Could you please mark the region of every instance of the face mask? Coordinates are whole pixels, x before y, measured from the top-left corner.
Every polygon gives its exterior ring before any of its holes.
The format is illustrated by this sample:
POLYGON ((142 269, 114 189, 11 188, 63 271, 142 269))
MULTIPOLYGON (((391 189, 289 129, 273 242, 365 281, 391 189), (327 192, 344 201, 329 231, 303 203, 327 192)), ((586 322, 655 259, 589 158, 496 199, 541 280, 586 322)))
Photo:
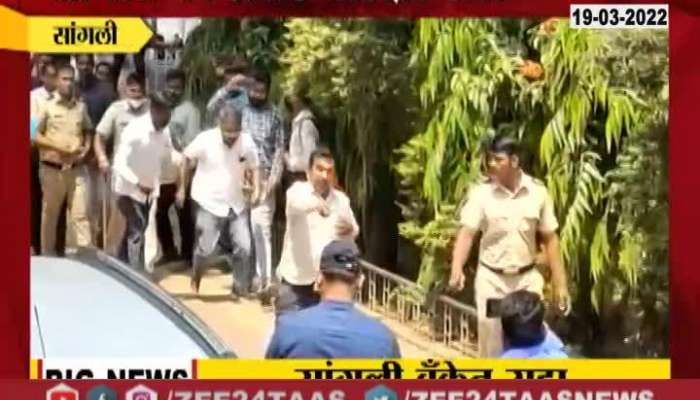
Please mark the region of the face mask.
POLYGON ((130 108, 133 109, 138 109, 142 107, 146 100, 147 99, 128 99, 127 102, 130 108))

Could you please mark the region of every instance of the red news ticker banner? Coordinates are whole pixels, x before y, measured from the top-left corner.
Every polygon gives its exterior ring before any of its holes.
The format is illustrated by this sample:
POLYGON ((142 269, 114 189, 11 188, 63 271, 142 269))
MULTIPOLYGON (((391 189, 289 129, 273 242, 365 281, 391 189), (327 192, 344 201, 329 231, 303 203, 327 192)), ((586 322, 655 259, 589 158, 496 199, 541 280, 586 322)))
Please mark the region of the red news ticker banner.
MULTIPOLYGON (((700 207, 696 204, 700 194, 700 172, 696 165, 700 140, 697 130, 698 95, 700 87, 700 0, 679 0, 671 2, 670 31, 670 205, 670 239, 671 353, 673 378, 700 377, 700 344, 697 339, 700 334, 700 272, 696 266, 697 228, 700 224, 700 207)), ((28 135, 29 111, 28 107, 29 79, 25 79, 29 70, 29 58, 27 53, 0 51, 0 75, 4 87, 0 92, 0 108, 3 112, 0 141, 0 241, 3 245, 2 270, 3 276, 0 301, 0 378, 27 378, 29 369, 29 190, 29 140, 28 135)), ((186 16, 363 16, 400 17, 438 16, 442 17, 487 16, 539 17, 568 15, 571 1, 550 0, 368 0, 163 0, 0 0, 2 4, 29 15, 186 16)), ((580 3, 657 3, 661 1, 599 1, 580 3)), ((669 384, 659 384, 659 389, 672 394, 669 384)), ((679 391, 682 398, 698 391, 679 391)), ((699 385, 686 382, 678 385, 699 385)))
POLYGON ((15 380, 0 382, 0 398, 22 400, 26 399, 67 400, 95 399, 158 400, 472 400, 695 400, 700 386, 700 380, 654 381, 633 381, 565 382, 542 381, 514 382, 472 381, 468 384, 452 381, 441 382, 439 386, 432 382, 406 381, 400 383, 361 381, 356 382, 340 381, 309 382, 269 381, 240 381, 234 382, 216 381, 69 381, 61 383, 44 381, 22 381, 15 380))

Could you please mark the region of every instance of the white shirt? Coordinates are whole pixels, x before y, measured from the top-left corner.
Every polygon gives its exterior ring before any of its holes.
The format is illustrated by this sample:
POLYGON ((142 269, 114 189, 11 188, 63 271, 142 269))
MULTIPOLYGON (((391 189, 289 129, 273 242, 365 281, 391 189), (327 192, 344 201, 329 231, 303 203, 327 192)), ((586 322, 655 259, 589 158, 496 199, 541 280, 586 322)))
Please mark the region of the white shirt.
POLYGON ((52 98, 52 94, 46 90, 45 86, 41 86, 34 89, 30 92, 30 116, 38 118, 41 112, 41 108, 45 105, 48 100, 52 98))
POLYGON ((228 216, 230 208, 238 215, 246 206, 242 188, 245 168, 253 169, 258 167, 257 149, 253 140, 248 134, 242 133, 233 145, 229 148, 224 143, 220 129, 218 127, 201 132, 185 149, 183 153, 189 160, 196 161, 197 167, 192 183, 191 196, 198 204, 211 214, 222 218, 228 216))
POLYGON ((337 239, 353 240, 360 231, 357 223, 348 198, 343 192, 333 189, 325 200, 331 212, 329 216, 324 217, 317 211, 308 211, 319 203, 311 182, 304 182, 295 182, 287 191, 286 216, 287 220, 282 254, 277 271, 278 276, 293 285, 308 285, 313 283, 318 275, 322 250, 330 242, 337 239), (354 229, 349 237, 337 237, 335 225, 339 218, 343 218, 352 224, 354 229))
POLYGON ((173 156, 174 151, 172 147, 169 130, 167 127, 160 131, 156 131, 149 113, 134 119, 127 125, 122 133, 120 142, 115 154, 113 170, 114 182, 114 191, 119 194, 130 197, 139 203, 147 203, 148 197, 136 186, 139 184, 153 190, 151 194, 151 198, 157 197, 159 191, 161 167, 164 158, 173 156))
POLYGON ((313 121, 313 114, 308 110, 303 110, 292 120, 292 131, 289 146, 289 152, 287 160, 287 167, 290 171, 297 172, 303 172, 307 170, 310 156, 313 151, 317 146, 319 139, 319 133, 313 121))

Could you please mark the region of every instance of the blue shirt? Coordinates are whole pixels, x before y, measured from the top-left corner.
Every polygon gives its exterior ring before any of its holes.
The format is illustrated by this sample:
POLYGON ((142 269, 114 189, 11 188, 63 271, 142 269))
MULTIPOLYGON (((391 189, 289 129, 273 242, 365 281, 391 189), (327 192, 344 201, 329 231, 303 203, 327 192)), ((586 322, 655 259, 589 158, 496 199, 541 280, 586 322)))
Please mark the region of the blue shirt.
POLYGON ((526 347, 512 348, 508 349, 502 353, 501 358, 512 359, 557 359, 568 358, 568 356, 564 350, 564 346, 561 340, 552 331, 548 330, 544 341, 536 345, 526 347))
POLYGON ((401 358, 398 344, 392 332, 382 323, 356 309, 352 302, 323 301, 318 305, 299 311, 280 316, 278 320, 275 332, 267 349, 266 358, 401 358))
POLYGON ((38 118, 34 117, 30 117, 30 140, 32 140, 32 141, 36 138, 37 134, 38 122, 38 118))

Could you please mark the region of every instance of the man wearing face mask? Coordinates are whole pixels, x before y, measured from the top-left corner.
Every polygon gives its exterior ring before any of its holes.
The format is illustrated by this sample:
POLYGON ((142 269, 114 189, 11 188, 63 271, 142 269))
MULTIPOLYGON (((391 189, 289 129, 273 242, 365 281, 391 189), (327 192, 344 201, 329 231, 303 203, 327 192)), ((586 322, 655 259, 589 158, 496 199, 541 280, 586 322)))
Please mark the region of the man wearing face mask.
POLYGON ((240 296, 245 296, 250 293, 252 265, 252 242, 250 228, 250 202, 246 195, 246 186, 245 179, 248 171, 253 174, 251 188, 257 187, 258 156, 255 144, 250 136, 241 131, 241 112, 229 106, 224 106, 219 113, 219 126, 201 133, 185 149, 181 172, 183 184, 177 193, 177 204, 181 207, 185 198, 185 191, 193 168, 197 167, 192 182, 192 198, 197 205, 195 246, 192 265, 193 271, 191 287, 194 292, 198 293, 202 276, 209 260, 217 251, 221 241, 225 239, 233 248, 229 258, 233 272, 232 294, 235 300, 240 296))
POLYGON ((275 207, 275 192, 284 168, 284 127, 280 114, 269 102, 268 96, 270 81, 270 75, 266 71, 254 70, 251 74, 252 82, 248 91, 248 99, 249 105, 243 109, 242 118, 242 131, 250 135, 255 142, 260 163, 260 187, 251 212, 251 222, 255 246, 256 262, 256 268, 255 291, 262 293, 270 286, 272 275, 272 251, 271 247, 272 229, 275 207))
MULTIPOLYGON (((124 128, 134 119, 144 115, 149 111, 148 100, 145 96, 145 85, 144 78, 136 73, 132 73, 126 79, 126 98, 113 103, 107 110, 97 126, 94 144, 99 169, 109 184, 110 192, 114 191, 114 182, 110 164, 115 151, 119 146, 124 128), (113 151, 108 151, 109 147, 113 151)), ((109 193, 107 197, 108 204, 107 211, 107 224, 104 247, 108 254, 117 257, 126 225, 126 221, 117 206, 117 194, 109 193)))
MULTIPOLYGON (((163 254, 160 263, 166 263, 179 259, 174 241, 173 231, 169 216, 169 211, 174 202, 178 188, 178 184, 181 160, 180 152, 189 145, 200 132, 200 112, 190 100, 184 98, 186 78, 185 72, 178 69, 172 69, 167 72, 166 76, 164 93, 171 105, 172 109, 169 127, 174 147, 178 152, 173 160, 165 159, 165 163, 162 168, 160 195, 158 199, 156 215, 156 230, 163 254)), ((191 211, 191 203, 187 197, 182 207, 178 208, 178 215, 181 241, 182 245, 182 258, 189 261, 192 257, 194 229, 191 211)))
POLYGON ((132 120, 124 130, 114 158, 114 192, 118 194, 117 204, 126 221, 126 231, 123 237, 121 254, 126 256, 123 260, 127 262, 135 269, 144 270, 144 251, 145 235, 148 219, 148 212, 154 198, 158 196, 160 185, 161 168, 164 158, 171 157, 173 152, 168 125, 170 118, 170 105, 163 94, 157 92, 150 96, 149 112, 132 120))
POLYGON ((85 103, 76 98, 75 79, 75 71, 71 65, 61 65, 57 71, 57 86, 56 95, 43 106, 39 115, 39 121, 35 143, 39 149, 40 164, 39 171, 42 193, 41 248, 42 255, 54 255, 56 251, 57 224, 63 203, 67 203, 69 211, 67 246, 89 247, 92 243, 90 220, 88 216, 86 200, 87 184, 83 170, 86 156, 89 152, 93 127, 85 103))

